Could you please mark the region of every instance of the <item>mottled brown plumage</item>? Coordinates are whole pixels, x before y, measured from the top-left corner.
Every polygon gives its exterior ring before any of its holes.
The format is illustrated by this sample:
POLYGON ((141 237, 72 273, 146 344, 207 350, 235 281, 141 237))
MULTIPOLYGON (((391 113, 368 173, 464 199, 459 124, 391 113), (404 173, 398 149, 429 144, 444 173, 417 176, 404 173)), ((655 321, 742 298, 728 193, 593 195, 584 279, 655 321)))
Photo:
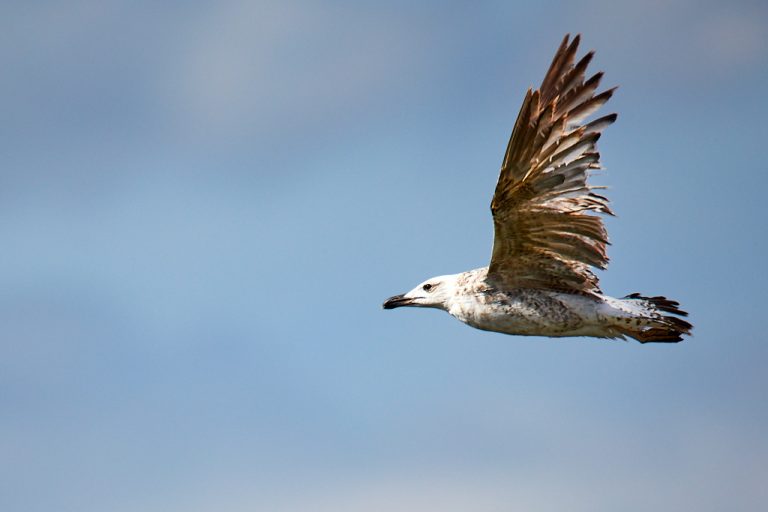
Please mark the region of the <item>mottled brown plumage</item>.
POLYGON ((405 306, 440 308, 474 328, 511 334, 545 336, 590 336, 606 338, 634 338, 641 342, 678 342, 691 331, 692 325, 677 316, 686 316, 676 302, 660 296, 648 297, 633 293, 620 299, 601 294, 597 278, 590 268, 605 268, 608 261, 606 252, 607 234, 599 213, 612 214, 606 198, 594 192, 598 187, 587 184, 589 172, 600 167, 596 144, 603 129, 615 121, 616 113, 588 122, 584 121, 610 98, 614 89, 597 92, 603 73, 586 78, 586 70, 593 56, 591 52, 575 61, 580 37, 565 36, 539 89, 528 90, 514 126, 504 158, 491 207, 495 230, 490 266, 455 274, 431 278, 404 294, 391 297, 383 305, 386 310, 405 306))
POLYGON ((567 35, 563 40, 539 89, 527 92, 509 141, 491 207, 494 221, 495 237, 488 277, 510 287, 523 287, 581 293, 599 293, 598 279, 588 267, 606 268, 608 260, 606 253, 607 235, 602 219, 588 212, 611 213, 606 198, 593 192, 597 187, 586 184, 589 171, 600 168, 599 155, 595 146, 602 130, 616 119, 616 114, 608 115, 586 124, 581 122, 607 101, 614 89, 595 94, 603 73, 598 73, 585 80, 585 71, 593 55, 592 51, 574 64, 580 38, 576 36, 571 42, 567 35))

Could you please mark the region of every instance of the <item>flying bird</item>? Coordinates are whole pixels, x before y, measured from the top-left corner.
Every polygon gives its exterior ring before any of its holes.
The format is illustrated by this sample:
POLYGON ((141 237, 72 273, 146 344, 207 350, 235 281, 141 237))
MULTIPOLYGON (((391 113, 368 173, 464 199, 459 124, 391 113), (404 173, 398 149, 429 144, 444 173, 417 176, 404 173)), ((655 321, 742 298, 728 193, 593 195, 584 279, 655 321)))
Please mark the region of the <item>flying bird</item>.
POLYGON ((645 296, 635 292, 620 299, 604 295, 591 268, 604 269, 609 261, 605 250, 609 240, 603 221, 597 214, 612 215, 607 198, 594 191, 601 188, 586 183, 590 171, 601 168, 596 144, 603 130, 618 118, 615 113, 586 122, 588 118, 610 99, 615 88, 596 93, 604 73, 599 72, 586 79, 586 70, 594 55, 591 51, 576 61, 580 37, 566 34, 539 88, 527 91, 509 140, 491 206, 494 228, 494 242, 489 266, 460 273, 429 278, 407 293, 388 298, 383 305, 386 310, 405 306, 439 308, 474 328, 510 334, 558 337, 583 336, 624 339, 628 336, 642 342, 678 342, 691 331, 692 325, 679 317, 687 315, 676 302, 661 296, 645 296))

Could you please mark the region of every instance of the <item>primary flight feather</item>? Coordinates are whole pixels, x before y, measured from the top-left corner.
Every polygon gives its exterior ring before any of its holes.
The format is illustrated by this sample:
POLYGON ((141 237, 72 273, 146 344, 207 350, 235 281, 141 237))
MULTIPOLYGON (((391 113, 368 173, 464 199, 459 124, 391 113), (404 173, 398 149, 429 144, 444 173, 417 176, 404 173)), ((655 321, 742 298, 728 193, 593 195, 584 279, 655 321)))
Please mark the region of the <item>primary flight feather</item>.
POLYGON ((614 88, 597 93, 602 77, 601 71, 586 79, 586 70, 593 56, 591 51, 576 61, 580 38, 566 35, 557 51, 540 88, 527 91, 510 138, 491 205, 495 233, 490 266, 461 273, 429 279, 407 293, 392 297, 383 304, 385 309, 407 306, 440 308, 473 327, 510 334, 550 336, 590 336, 608 338, 631 337, 641 342, 678 342, 693 329, 691 324, 678 317, 688 315, 678 308, 678 303, 660 296, 648 297, 635 293, 620 299, 602 295, 596 274, 589 267, 605 268, 608 261, 606 253, 607 235, 602 219, 594 213, 612 214, 607 198, 595 192, 598 188, 587 183, 589 172, 600 167, 596 145, 603 129, 617 120, 615 113, 584 122, 611 98, 614 88))

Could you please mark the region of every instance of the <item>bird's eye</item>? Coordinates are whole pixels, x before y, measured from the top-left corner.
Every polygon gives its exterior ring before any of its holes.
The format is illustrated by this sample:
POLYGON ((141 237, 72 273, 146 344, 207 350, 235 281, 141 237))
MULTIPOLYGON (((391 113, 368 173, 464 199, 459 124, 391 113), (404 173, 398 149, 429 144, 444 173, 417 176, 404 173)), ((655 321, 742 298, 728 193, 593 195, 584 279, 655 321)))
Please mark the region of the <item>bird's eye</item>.
POLYGON ((423 286, 423 290, 429 292, 432 288, 433 286, 430 284, 426 284, 424 285, 423 286))

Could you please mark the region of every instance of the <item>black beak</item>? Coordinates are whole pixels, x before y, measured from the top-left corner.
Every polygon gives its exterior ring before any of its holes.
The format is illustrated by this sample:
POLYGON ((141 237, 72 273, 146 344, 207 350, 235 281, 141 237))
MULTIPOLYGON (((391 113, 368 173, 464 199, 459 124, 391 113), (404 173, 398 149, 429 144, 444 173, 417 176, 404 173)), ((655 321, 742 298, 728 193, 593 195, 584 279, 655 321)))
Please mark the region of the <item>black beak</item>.
POLYGON ((398 295, 388 298, 383 304, 383 309, 393 309, 399 307, 411 305, 411 298, 405 298, 403 294, 398 295))

